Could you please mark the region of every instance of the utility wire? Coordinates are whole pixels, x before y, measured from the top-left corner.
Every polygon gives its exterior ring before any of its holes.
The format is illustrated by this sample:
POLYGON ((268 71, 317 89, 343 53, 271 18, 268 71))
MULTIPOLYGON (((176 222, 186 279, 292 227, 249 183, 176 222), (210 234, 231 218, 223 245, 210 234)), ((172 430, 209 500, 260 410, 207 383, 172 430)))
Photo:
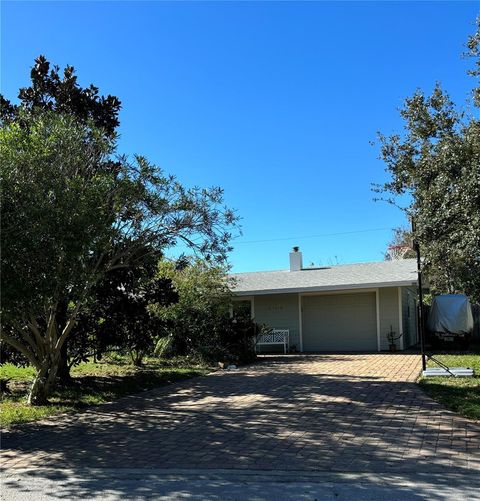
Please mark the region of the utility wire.
POLYGON ((279 238, 258 240, 242 241, 232 242, 232 244, 244 245, 245 244, 263 243, 272 242, 287 241, 297 239, 297 240, 324 237, 335 236, 364 233, 380 231, 391 230, 393 229, 390 227, 385 227, 383 228, 376 228, 370 229, 341 232, 312 235, 296 236, 279 238))

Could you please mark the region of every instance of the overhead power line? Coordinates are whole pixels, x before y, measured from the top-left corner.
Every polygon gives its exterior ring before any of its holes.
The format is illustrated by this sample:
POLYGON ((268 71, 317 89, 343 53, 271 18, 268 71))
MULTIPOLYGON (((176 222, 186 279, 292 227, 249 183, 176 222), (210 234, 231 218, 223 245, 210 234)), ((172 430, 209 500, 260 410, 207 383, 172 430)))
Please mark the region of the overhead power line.
POLYGON ((261 243, 274 242, 294 240, 299 240, 315 238, 346 235, 373 232, 379 231, 392 230, 392 227, 386 227, 382 228, 377 228, 360 230, 341 232, 320 234, 312 235, 294 236, 278 238, 257 240, 243 241, 235 241, 231 243, 235 244, 242 244, 240 245, 248 244, 261 243))

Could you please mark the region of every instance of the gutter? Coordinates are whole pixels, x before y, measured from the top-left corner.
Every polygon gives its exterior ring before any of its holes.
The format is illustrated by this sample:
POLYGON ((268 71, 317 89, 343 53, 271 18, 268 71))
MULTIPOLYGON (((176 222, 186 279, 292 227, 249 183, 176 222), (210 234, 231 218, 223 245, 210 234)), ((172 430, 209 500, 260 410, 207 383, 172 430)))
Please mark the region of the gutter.
POLYGON ((232 291, 235 296, 269 295, 276 294, 302 293, 311 292, 319 292, 357 290, 379 288, 413 286, 418 286, 417 281, 408 280, 406 281, 388 282, 361 284, 350 284, 330 286, 295 287, 293 288, 271 289, 246 290, 238 291, 232 291))

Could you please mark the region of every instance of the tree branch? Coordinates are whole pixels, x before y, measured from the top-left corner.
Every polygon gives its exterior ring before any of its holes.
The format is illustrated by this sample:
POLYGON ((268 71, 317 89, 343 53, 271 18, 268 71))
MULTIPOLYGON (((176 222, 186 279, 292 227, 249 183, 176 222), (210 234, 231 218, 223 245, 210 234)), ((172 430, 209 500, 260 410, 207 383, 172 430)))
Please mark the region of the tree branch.
POLYGON ((2 332, 1 336, 2 340, 16 349, 28 359, 31 364, 39 371, 41 367, 41 363, 37 359, 34 354, 30 352, 27 347, 14 338, 3 332, 2 332))

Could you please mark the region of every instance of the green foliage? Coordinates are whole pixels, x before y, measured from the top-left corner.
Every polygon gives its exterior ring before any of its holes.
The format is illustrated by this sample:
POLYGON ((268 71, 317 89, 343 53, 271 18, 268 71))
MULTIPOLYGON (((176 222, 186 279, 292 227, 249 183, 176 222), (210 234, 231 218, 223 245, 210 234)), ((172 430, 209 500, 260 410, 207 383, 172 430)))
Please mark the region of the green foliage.
MULTIPOLYGON (((0 335, 0 360, 1 364, 12 364, 16 366, 20 367, 28 365, 28 361, 24 355, 14 348, 8 344, 4 342, 0 335)), ((3 330, 8 330, 11 332, 15 331, 10 327, 6 326, 5 323, 1 326, 3 330)))
POLYGON ((39 420, 55 414, 61 414, 72 409, 67 405, 50 405, 30 406, 25 403, 25 395, 19 396, 10 396, 2 398, 2 403, 0 403, 0 426, 4 427, 8 427, 14 424, 19 424, 39 420))
MULTIPOLYGON (((480 420, 480 353, 465 355, 435 355, 439 360, 448 366, 453 367, 468 367, 474 369, 475 376, 471 378, 453 377, 436 377, 422 378, 420 382, 422 388, 433 398, 455 412, 459 413, 466 417, 471 419, 480 420)), ((436 366, 431 360, 428 365, 432 367, 436 366)))
POLYGON ((115 218, 110 201, 115 188, 115 179, 111 173, 98 171, 95 167, 112 153, 113 144, 99 137, 90 142, 90 131, 67 116, 44 115, 31 120, 28 130, 13 123, 0 129, 0 142, 2 146, 0 169, 2 188, 2 311, 7 321, 16 321, 32 312, 39 313, 50 303, 58 301, 61 294, 68 290, 69 299, 76 300, 82 296, 85 286, 92 278, 94 259, 112 238, 115 218))
POLYGON ((14 381, 29 381, 33 380, 35 373, 35 369, 30 366, 25 366, 21 367, 10 363, 5 363, 0 366, 0 379, 6 379, 14 381))
POLYGON ((40 59, 32 72, 32 87, 20 91, 21 105, 13 106, 2 97, 0 142, 1 146, 0 171, 2 190, 2 223, 1 240, 2 290, 3 340, 20 352, 38 370, 29 399, 36 404, 45 402, 56 377, 62 350, 91 294, 93 288, 108 272, 130 266, 139 249, 149 249, 158 252, 181 241, 209 261, 225 261, 229 249, 230 229, 236 227, 237 216, 223 204, 223 191, 219 188, 185 188, 174 176, 168 175, 139 155, 131 161, 124 157, 117 158, 114 139, 119 102, 113 97, 100 98, 94 88, 82 89, 77 85, 72 68, 66 68, 63 81, 58 75, 58 67, 49 72, 48 62, 40 59))
POLYGON ((23 124, 12 122, 2 127, 0 133, 2 152, 0 160, 0 176, 2 187, 2 225, 1 240, 3 340, 21 352, 41 375, 31 390, 43 388, 38 400, 45 400, 45 394, 54 380, 59 352, 75 321, 79 310, 91 286, 105 267, 102 256, 120 234, 115 225, 118 217, 114 208, 116 204, 126 202, 135 182, 130 180, 123 182, 112 172, 107 161, 115 145, 89 126, 79 124, 70 116, 47 114, 22 115, 23 124), (60 306, 65 310, 62 324, 58 315, 60 306))
POLYGON ((173 353, 184 355, 196 353, 210 345, 215 335, 219 320, 229 314, 231 295, 226 273, 223 268, 210 265, 205 260, 194 259, 187 262, 177 263, 165 260, 159 261, 157 278, 170 280, 174 289, 178 295, 178 302, 167 306, 156 303, 152 305, 151 309, 159 319, 165 323, 167 331, 172 338, 171 344, 173 353))
POLYGON ((168 260, 162 260, 158 263, 157 278, 170 280, 179 297, 178 302, 163 308, 156 308, 157 315, 166 321, 182 319, 186 314, 205 316, 210 313, 218 315, 226 315, 229 311, 231 300, 231 293, 226 270, 218 266, 213 266, 201 259, 193 259, 176 263, 168 260))
MULTIPOLYGON (((377 190, 391 194, 390 202, 396 203, 397 197, 407 194, 411 196, 411 204, 404 209, 408 216, 413 218, 416 226, 415 237, 420 243, 426 269, 433 291, 441 293, 463 291, 475 301, 480 301, 480 124, 474 105, 469 112, 458 110, 438 83, 430 97, 418 91, 406 101, 401 113, 405 123, 404 135, 380 136, 382 145, 381 154, 392 180, 377 190)), ((478 97, 480 21, 478 31, 469 41, 470 54, 474 59, 477 68, 470 73, 478 80, 473 95, 478 97)))
MULTIPOLYGON (((119 124, 118 115, 121 103, 115 96, 101 96, 97 87, 91 85, 87 88, 83 88, 78 84, 74 69, 70 66, 65 67, 62 75, 58 66, 51 66, 44 56, 39 56, 36 60, 30 74, 31 82, 29 86, 20 89, 18 96, 19 104, 14 105, 0 95, 0 121, 2 125, 15 124, 22 128, 29 129, 32 117, 48 113, 69 116, 86 129, 84 136, 89 139, 92 147, 95 143, 95 138, 101 136, 110 141, 114 140, 116 136, 116 129, 119 124)), ((58 375, 65 381, 69 379, 69 366, 78 361, 85 355, 85 345, 86 337, 79 338, 77 331, 73 342, 71 338, 62 346, 58 375)), ((106 157, 90 170, 89 176, 93 176, 95 172, 109 173, 113 174, 117 173, 119 163, 106 157)), ((67 320, 68 306, 67 299, 59 301, 56 318, 59 327, 63 328, 67 320)), ((23 362, 21 358, 9 349, 7 343, 1 343, 2 355, 16 362, 23 362)))
POLYGON ((170 341, 157 345, 159 350, 166 349, 177 355, 193 355, 209 361, 229 360, 243 362, 251 361, 255 356, 253 352, 253 338, 256 333, 256 326, 250 319, 246 320, 230 318, 230 312, 232 296, 230 289, 231 284, 225 270, 221 267, 211 265, 204 260, 195 259, 181 263, 175 263, 164 260, 159 263, 157 278, 169 279, 178 294, 178 302, 167 306, 152 304, 151 309, 164 323, 170 341))
POLYGON ((74 68, 70 66, 66 66, 61 75, 59 66, 51 66, 44 56, 40 55, 35 62, 30 74, 31 82, 30 86, 19 89, 20 105, 14 105, 0 94, 0 120, 3 124, 18 121, 22 122, 22 116, 26 111, 30 114, 52 112, 75 117, 76 121, 84 125, 91 125, 98 130, 102 130, 106 137, 111 138, 115 137, 115 131, 119 124, 118 115, 121 105, 119 99, 114 96, 100 96, 98 88, 91 84, 88 88, 79 87, 74 68))
POLYGON ((170 279, 155 279, 156 265, 159 254, 144 249, 138 253, 132 265, 114 270, 106 274, 100 282, 93 288, 92 306, 84 317, 86 324, 83 330, 85 336, 93 333, 96 337, 96 344, 100 352, 113 348, 129 353, 134 365, 141 365, 144 356, 153 351, 156 339, 162 332, 164 323, 148 310, 148 305, 152 302, 161 305, 170 305, 178 300, 178 294, 173 290, 170 279))
POLYGON ((171 336, 164 336, 166 337, 161 337, 157 339, 154 351, 154 354, 159 357, 164 357, 168 356, 172 354, 172 347, 173 337, 171 336))

